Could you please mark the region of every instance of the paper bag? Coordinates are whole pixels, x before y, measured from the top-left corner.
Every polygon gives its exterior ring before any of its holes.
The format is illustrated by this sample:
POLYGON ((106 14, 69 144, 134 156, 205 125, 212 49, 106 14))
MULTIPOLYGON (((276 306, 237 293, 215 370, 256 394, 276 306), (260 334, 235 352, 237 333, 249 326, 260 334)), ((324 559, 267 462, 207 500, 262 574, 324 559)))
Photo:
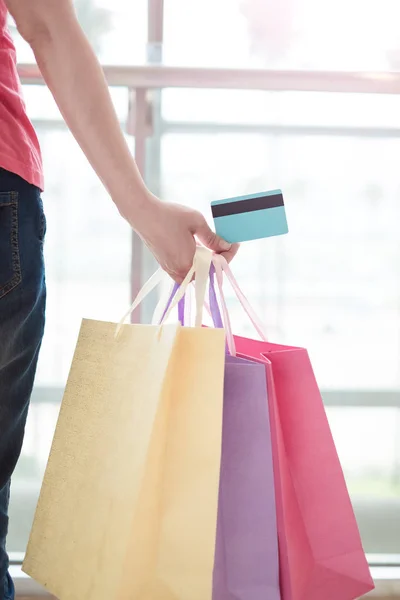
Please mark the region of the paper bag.
POLYGON ((214 600, 280 600, 277 528, 271 439, 267 397, 267 390, 264 365, 227 356, 225 369, 223 435, 219 504, 213 595, 214 600))
POLYGON ((372 590, 374 586, 363 549, 353 509, 320 394, 307 351, 302 349, 235 337, 236 349, 242 355, 265 363, 268 382, 268 394, 271 420, 274 457, 282 600, 353 600, 372 590))
POLYGON ((63 402, 23 568, 30 575, 61 600, 205 600, 211 599, 221 447, 224 356, 224 332, 182 328, 178 326, 157 327, 132 325, 124 326, 116 340, 115 324, 84 320, 81 330, 63 402))

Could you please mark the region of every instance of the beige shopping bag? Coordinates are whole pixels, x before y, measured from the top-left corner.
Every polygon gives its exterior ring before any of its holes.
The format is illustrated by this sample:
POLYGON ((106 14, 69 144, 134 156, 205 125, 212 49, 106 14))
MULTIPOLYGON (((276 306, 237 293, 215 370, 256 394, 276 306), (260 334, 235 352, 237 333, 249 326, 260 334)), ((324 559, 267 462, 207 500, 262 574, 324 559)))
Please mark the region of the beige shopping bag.
POLYGON ((82 326, 63 402, 23 568, 31 576, 62 600, 211 600, 220 464, 225 337, 223 331, 198 328, 183 328, 177 325, 157 326, 125 325, 115 338, 116 324, 85 320, 82 326))

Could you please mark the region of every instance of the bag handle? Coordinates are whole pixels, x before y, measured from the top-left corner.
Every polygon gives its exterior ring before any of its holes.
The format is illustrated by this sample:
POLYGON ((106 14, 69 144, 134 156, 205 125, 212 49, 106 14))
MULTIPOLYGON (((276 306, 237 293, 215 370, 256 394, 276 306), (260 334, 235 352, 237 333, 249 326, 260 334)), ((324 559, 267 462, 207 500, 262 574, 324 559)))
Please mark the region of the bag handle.
MULTIPOLYGON (((165 298, 161 298, 159 304, 156 309, 153 316, 152 323, 154 324, 161 323, 171 304, 180 287, 178 283, 175 283, 171 288, 165 298)), ((192 289, 190 285, 186 291, 186 295, 179 301, 178 306, 178 319, 181 325, 185 327, 185 322, 189 324, 191 323, 191 318, 185 314, 190 311, 191 302, 186 302, 186 298, 192 289)))
POLYGON ((175 284, 173 290, 171 298, 161 320, 161 325, 167 320, 173 310, 178 306, 180 322, 182 322, 184 317, 184 306, 182 302, 194 275, 195 277, 195 294, 196 312, 195 327, 202 327, 203 313, 207 285, 212 258, 212 253, 204 247, 199 246, 196 251, 193 268, 193 273, 188 281, 188 276, 181 285, 175 284))
MULTIPOLYGON (((242 307, 249 318, 255 329, 262 341, 267 341, 267 338, 264 326, 242 291, 230 268, 228 263, 222 255, 214 255, 212 261, 215 272, 219 292, 224 324, 227 336, 227 342, 230 353, 235 355, 235 346, 230 319, 223 290, 223 274, 225 273, 242 307)), ((218 319, 219 308, 215 292, 214 281, 213 277, 210 278, 210 303, 211 313, 215 326, 217 326, 216 316, 218 319)), ((221 317, 219 313, 219 321, 221 317)))
MULTIPOLYGON (((195 276, 196 282, 196 327, 201 327, 202 324, 203 310, 208 278, 212 257, 212 253, 204 247, 197 246, 193 264, 181 285, 178 288, 162 317, 160 325, 163 325, 174 309, 184 297, 188 287, 195 276)), ((115 338, 119 335, 122 326, 130 315, 145 299, 164 279, 164 271, 160 268, 152 275, 139 292, 136 298, 128 310, 118 324, 116 329, 115 338)))
POLYGON ((236 349, 230 318, 222 288, 223 280, 222 272, 215 270, 215 263, 213 263, 210 273, 209 302, 209 312, 216 328, 224 328, 226 333, 227 349, 231 356, 236 356, 236 349), (215 288, 215 279, 216 277, 219 291, 221 307, 223 316, 221 316, 221 311, 219 305, 215 288))
MULTIPOLYGON (((204 306, 211 317, 216 328, 222 328, 226 330, 228 351, 232 356, 236 356, 236 350, 229 313, 224 295, 223 286, 224 273, 225 273, 234 290, 236 296, 259 336, 263 341, 267 341, 264 326, 239 286, 225 258, 220 255, 213 255, 209 273, 210 284, 209 287, 209 304, 203 299, 204 306), (218 300, 215 287, 215 280, 216 280, 219 292, 220 304, 218 300)), ((185 295, 184 293, 178 301, 178 307, 179 319, 182 325, 184 325, 185 319, 185 295)), ((180 287, 176 283, 169 297, 168 306, 172 303, 180 287)), ((197 307, 197 315, 200 314, 198 305, 197 307)), ((188 287, 185 293, 189 291, 188 287)), ((204 298, 202 289, 202 298, 204 298)), ((206 279, 202 281, 205 283, 206 279)))

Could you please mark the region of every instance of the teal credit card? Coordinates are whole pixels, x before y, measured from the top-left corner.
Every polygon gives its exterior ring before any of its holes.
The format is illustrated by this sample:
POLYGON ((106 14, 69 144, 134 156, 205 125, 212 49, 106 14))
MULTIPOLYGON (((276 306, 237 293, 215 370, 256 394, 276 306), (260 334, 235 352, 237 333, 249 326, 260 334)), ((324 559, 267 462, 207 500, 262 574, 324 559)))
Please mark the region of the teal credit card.
POLYGON ((288 227, 282 191, 278 190, 265 192, 215 201, 211 203, 216 232, 219 236, 231 243, 242 242, 281 235, 288 233, 288 227))

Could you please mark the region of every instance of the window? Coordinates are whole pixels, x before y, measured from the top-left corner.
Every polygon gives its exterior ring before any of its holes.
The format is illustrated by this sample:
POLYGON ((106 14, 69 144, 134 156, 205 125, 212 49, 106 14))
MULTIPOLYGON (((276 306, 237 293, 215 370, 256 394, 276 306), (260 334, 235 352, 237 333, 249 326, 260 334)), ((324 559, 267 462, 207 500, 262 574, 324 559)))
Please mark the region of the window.
MULTIPOLYGON (((399 265, 400 180, 395 158, 400 150, 400 139, 396 133, 397 115, 394 97, 344 94, 241 92, 226 91, 166 90, 164 94, 164 120, 161 141, 161 190, 167 199, 190 203, 208 213, 210 200, 268 189, 282 188, 286 198, 290 235, 244 245, 234 267, 240 283, 267 325, 270 339, 308 348, 326 404, 329 418, 352 496, 367 553, 398 553, 400 501, 399 473, 400 401, 400 358, 399 265)), ((239 334, 254 335, 252 329, 231 294, 232 320, 239 334)))
MULTIPOLYGON (((400 120, 397 95, 381 94, 330 93, 323 90, 331 70, 395 70, 400 68, 399 7, 396 0, 337 2, 328 7, 315 0, 283 0, 278 14, 275 3, 265 0, 204 0, 201 4, 184 0, 164 0, 164 63, 198 67, 320 69, 321 90, 315 92, 153 88, 146 96, 152 110, 151 134, 146 141, 146 178, 151 188, 166 199, 190 204, 210 215, 209 204, 213 199, 279 187, 284 190, 290 230, 289 236, 244 245, 233 267, 242 286, 267 325, 271 339, 308 348, 327 407, 328 415, 353 499, 366 550, 375 554, 400 554, 400 394, 400 178, 397 158, 400 153, 400 120)), ((117 213, 64 125, 47 91, 41 86, 26 86, 27 104, 42 141, 47 175, 45 202, 48 217, 47 262, 49 294, 47 327, 22 457, 14 479, 11 512, 10 551, 20 552, 24 550, 80 322, 82 316, 115 320, 124 312, 130 296, 131 233, 117 213)), ((146 56, 147 2, 116 2, 77 0, 76 7, 103 64, 134 66, 146 56)), ((123 85, 111 91, 123 128, 128 118, 129 90, 123 85)), ((231 295, 228 299, 236 332, 252 335, 252 330, 231 295)), ((30 60, 22 43, 18 41, 21 63, 30 60)), ((142 262, 144 279, 151 267, 142 262)))

